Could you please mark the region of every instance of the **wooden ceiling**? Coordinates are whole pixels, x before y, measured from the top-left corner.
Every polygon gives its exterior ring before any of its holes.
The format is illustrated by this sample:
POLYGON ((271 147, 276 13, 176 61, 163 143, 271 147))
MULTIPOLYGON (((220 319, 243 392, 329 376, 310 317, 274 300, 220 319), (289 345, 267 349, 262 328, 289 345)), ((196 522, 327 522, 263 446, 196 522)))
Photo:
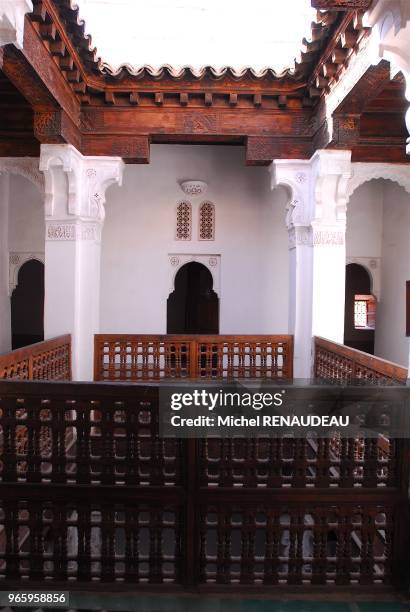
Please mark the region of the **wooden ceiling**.
POLYGON ((391 82, 388 64, 384 61, 369 72, 335 112, 333 126, 329 126, 324 113, 324 96, 337 81, 369 30, 363 27, 362 16, 369 3, 362 0, 312 0, 312 4, 321 10, 307 40, 302 41, 302 54, 294 70, 278 75, 270 69, 259 75, 248 69, 238 73, 228 68, 218 72, 209 66, 198 73, 189 68, 178 72, 167 66, 157 73, 148 67, 112 69, 100 60, 90 38, 84 35, 85 26, 78 18, 78 9, 72 9, 70 0, 33 0, 34 11, 26 16, 23 51, 9 45, 0 50, 0 155, 38 155, 40 143, 69 142, 86 155, 119 155, 128 163, 149 163, 150 143, 160 142, 237 144, 246 146, 246 160, 248 165, 267 165, 275 158, 309 158, 317 147, 351 148, 355 159, 408 162, 405 152, 406 133, 404 115, 407 106, 400 77, 391 82))

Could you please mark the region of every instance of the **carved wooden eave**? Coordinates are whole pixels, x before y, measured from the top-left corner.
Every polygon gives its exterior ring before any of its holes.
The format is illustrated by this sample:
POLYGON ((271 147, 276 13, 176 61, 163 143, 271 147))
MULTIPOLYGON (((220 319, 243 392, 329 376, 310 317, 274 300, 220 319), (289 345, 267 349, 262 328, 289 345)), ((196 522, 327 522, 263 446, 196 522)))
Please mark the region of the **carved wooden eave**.
POLYGON ((368 9, 372 3, 372 0, 311 0, 311 6, 319 10, 338 11, 353 10, 357 10, 364 11, 368 9))
MULTIPOLYGON (((308 38, 303 40, 303 49, 294 69, 277 74, 271 68, 258 73, 249 68, 239 71, 228 68, 218 71, 209 66, 197 71, 189 67, 177 71, 168 65, 154 71, 149 65, 138 68, 126 65, 114 70, 100 60, 89 36, 85 36, 85 27, 70 0, 33 0, 34 11, 26 15, 23 50, 9 45, 0 50, 0 65, 4 74, 23 96, 21 101, 11 97, 7 112, 11 119, 9 132, 0 132, 0 155, 36 154, 34 143, 71 143, 84 155, 114 155, 123 157, 126 162, 149 163, 150 143, 164 142, 244 144, 246 148, 246 162, 250 165, 267 165, 275 158, 309 158, 320 142, 322 100, 337 82, 369 31, 362 24, 362 12, 335 2, 343 11, 332 9, 319 11, 308 38), (10 144, 20 119, 12 118, 10 107, 23 107, 23 98, 30 108, 25 110, 24 120, 27 125, 32 112, 33 133, 10 144)), ((340 146, 339 142, 329 139, 325 146, 340 146)))

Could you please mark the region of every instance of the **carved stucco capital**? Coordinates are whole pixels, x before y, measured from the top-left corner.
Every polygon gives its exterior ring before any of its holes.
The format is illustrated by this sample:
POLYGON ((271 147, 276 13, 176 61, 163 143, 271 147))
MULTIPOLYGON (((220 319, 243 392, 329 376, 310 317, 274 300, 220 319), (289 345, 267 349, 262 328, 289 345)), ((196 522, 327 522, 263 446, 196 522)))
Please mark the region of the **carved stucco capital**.
POLYGON ((45 175, 45 200, 46 220, 56 218, 60 221, 65 219, 69 222, 76 218, 102 222, 105 215, 104 207, 106 190, 112 184, 122 185, 122 180, 124 164, 120 157, 85 157, 71 145, 47 145, 41 145, 40 169, 45 175))
POLYGON ((7 44, 13 44, 22 50, 23 47, 25 14, 33 11, 33 6, 31 0, 0 0, 0 47, 1 47, 7 44))
POLYGON ((271 170, 272 179, 271 184, 272 189, 279 185, 285 186, 289 197, 286 209, 286 222, 289 232, 289 245, 291 249, 297 245, 342 244, 339 236, 345 232, 347 199, 347 186, 351 176, 351 152, 343 150, 318 150, 310 160, 275 160, 272 165, 271 170))
POLYGON ((310 221, 309 206, 309 201, 311 189, 311 166, 309 160, 274 160, 270 167, 271 177, 271 190, 280 185, 286 189, 289 198, 286 208, 286 224, 289 229, 295 225, 304 226, 309 225, 310 221))

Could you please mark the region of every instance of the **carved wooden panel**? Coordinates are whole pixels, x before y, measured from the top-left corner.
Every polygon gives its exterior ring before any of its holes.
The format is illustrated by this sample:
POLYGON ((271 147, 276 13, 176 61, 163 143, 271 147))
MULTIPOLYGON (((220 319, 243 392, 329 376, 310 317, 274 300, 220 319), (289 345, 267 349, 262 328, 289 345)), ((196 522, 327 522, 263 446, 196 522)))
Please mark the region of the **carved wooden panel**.
POLYGON ((67 335, 31 345, 0 356, 0 379, 39 380, 71 380, 71 337, 67 335))
POLYGON ((17 481, 30 483, 37 482, 49 483, 156 486, 175 486, 182 481, 181 441, 170 439, 160 439, 158 435, 158 410, 156 393, 147 393, 138 401, 130 397, 120 400, 113 391, 105 398, 84 397, 75 393, 64 400, 49 397, 0 399, 3 428, 3 438, 0 445, 0 477, 3 483, 17 481))
POLYGON ((0 585, 17 586, 24 580, 27 585, 78 583, 93 588, 100 582, 123 588, 157 585, 188 590, 201 585, 224 585, 233 589, 248 585, 384 585, 400 578, 400 567, 407 567, 408 551, 407 491, 408 469, 406 440, 382 447, 377 441, 319 440, 307 443, 299 440, 163 440, 158 437, 158 386, 102 384, 4 382, 0 384, 1 469, 0 514, 0 585), (376 463, 395 476, 376 477, 376 463))
POLYGON ((170 335, 166 336, 134 335, 101 335, 95 335, 94 366, 94 379, 124 381, 153 380, 191 377, 203 379, 249 378, 272 379, 283 378, 292 379, 293 363, 293 336, 188 336, 170 335))
POLYGON ((320 10, 362 10, 364 11, 368 9, 372 1, 373 0, 311 0, 311 4, 313 8, 320 10))
POLYGON ((181 526, 182 516, 178 506, 132 502, 127 504, 103 499, 101 495, 96 499, 56 501, 49 495, 42 500, 26 498, 23 492, 18 499, 7 499, 0 502, 1 543, 0 548, 0 582, 25 579, 26 583, 38 582, 49 584, 57 581, 72 584, 77 582, 93 584, 100 583, 166 584, 181 583, 181 526))
POLYGON ((316 337, 315 340, 315 358, 314 369, 316 378, 325 380, 329 382, 344 384, 359 380, 370 383, 383 384, 405 384, 407 379, 407 369, 403 367, 352 348, 329 341, 325 339, 316 337))
POLYGON ((393 533, 393 513, 390 504, 346 504, 342 502, 326 504, 312 502, 291 504, 272 502, 268 504, 209 504, 202 508, 200 519, 200 582, 210 584, 251 585, 314 585, 381 584, 389 582, 391 571, 391 548, 393 533))
POLYGON ((382 435, 377 439, 342 439, 336 435, 327 439, 320 439, 312 432, 306 439, 287 437, 271 439, 262 437, 253 439, 238 438, 228 439, 209 438, 200 442, 200 470, 201 486, 210 487, 280 488, 341 487, 379 487, 394 486, 398 484, 397 457, 397 445, 395 440, 382 435))

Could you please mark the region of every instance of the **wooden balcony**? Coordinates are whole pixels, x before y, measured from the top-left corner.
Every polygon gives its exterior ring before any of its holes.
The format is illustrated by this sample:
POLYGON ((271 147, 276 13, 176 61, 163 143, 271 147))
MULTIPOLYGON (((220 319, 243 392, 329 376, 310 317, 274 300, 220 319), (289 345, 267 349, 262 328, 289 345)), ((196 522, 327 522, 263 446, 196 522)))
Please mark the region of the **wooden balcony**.
POLYGON ((94 381, 153 381, 186 378, 201 380, 246 378, 272 380, 279 379, 293 379, 293 337, 288 335, 118 335, 96 335, 94 354, 94 381))
POLYGON ((0 539, 0 585, 44 585, 97 588, 98 583, 126 589, 152 588, 185 590, 193 587, 208 590, 248 588, 265 589, 299 585, 312 588, 318 585, 372 585, 376 588, 400 582, 408 553, 408 441, 390 439, 382 450, 376 440, 298 439, 163 439, 159 437, 158 384, 2 382, 0 386, 0 424, 2 428, 0 512, 3 533, 0 539))
POLYGON ((406 384, 408 376, 408 370, 402 366, 358 350, 318 337, 314 337, 314 377, 331 383, 347 384, 360 382, 370 384, 388 385, 393 384, 406 384))
MULTIPOLYGON (((236 592, 301 588, 313 592, 316 588, 379 589, 404 584, 410 559, 408 481, 410 470, 409 441, 384 437, 381 443, 378 439, 305 438, 170 439, 159 437, 160 408, 158 403, 160 381, 181 374, 188 380, 194 365, 204 381, 241 372, 247 377, 287 378, 291 347, 290 337, 171 338, 157 337, 99 339, 102 377, 114 376, 119 382, 95 383, 0 381, 0 587, 33 587, 96 589, 187 592, 191 590, 236 592), (156 382, 132 382, 130 376, 156 378, 156 382)), ((317 338, 317 377, 323 377, 324 350, 336 355, 338 349, 317 338)), ((372 361, 372 370, 396 381, 397 372, 372 361)), ((61 368, 47 370, 57 377, 62 375, 61 368)), ((337 383, 343 379, 337 369, 333 375, 337 383)), ((352 359, 345 351, 338 359, 352 359)))

